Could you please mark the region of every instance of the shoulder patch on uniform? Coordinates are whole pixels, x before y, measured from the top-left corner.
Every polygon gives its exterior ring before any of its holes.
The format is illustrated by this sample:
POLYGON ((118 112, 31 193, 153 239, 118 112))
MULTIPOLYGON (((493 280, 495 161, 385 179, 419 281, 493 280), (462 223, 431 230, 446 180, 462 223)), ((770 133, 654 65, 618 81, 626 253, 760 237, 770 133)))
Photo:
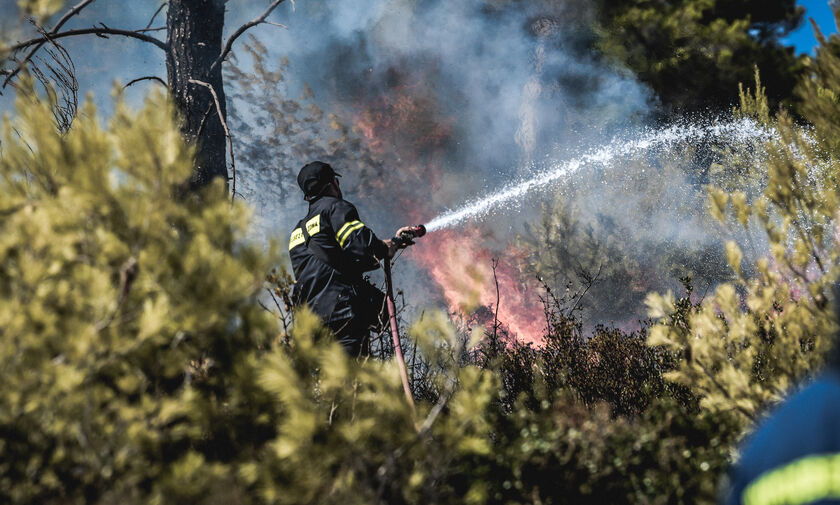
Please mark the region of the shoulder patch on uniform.
POLYGON ((320 213, 306 222, 306 229, 309 236, 312 236, 320 231, 320 213))
POLYGON ((301 228, 296 228, 292 233, 290 238, 289 247, 289 251, 295 247, 304 243, 305 241, 302 230, 301 228))

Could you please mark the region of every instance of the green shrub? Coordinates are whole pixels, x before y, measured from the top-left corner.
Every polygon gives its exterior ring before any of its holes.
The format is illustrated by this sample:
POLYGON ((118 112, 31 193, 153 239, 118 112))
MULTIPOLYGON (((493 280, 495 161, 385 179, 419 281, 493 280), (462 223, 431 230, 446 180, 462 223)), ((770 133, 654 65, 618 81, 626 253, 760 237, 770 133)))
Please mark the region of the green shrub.
MULTIPOLYGON (((648 344, 663 347, 680 358, 679 365, 665 377, 690 389, 699 399, 702 407, 716 412, 736 412, 744 429, 754 422, 769 406, 779 401, 798 382, 817 371, 832 343, 835 325, 828 301, 828 286, 836 280, 838 252, 835 231, 838 208, 837 155, 830 141, 833 131, 827 118, 837 114, 838 104, 818 110, 806 108, 815 128, 799 127, 784 111, 772 118, 756 71, 756 90, 741 93, 741 107, 735 113, 750 117, 774 129, 777 135, 766 143, 767 159, 761 166, 745 166, 736 159, 732 167, 721 167, 751 187, 761 181, 761 191, 752 193, 710 186, 710 210, 724 226, 745 228, 755 223, 765 232, 770 254, 758 259, 752 267, 753 275, 745 275, 742 248, 753 244, 726 243, 727 256, 736 281, 719 285, 702 303, 687 312, 678 309, 672 294, 648 296, 649 315, 660 322, 650 330, 648 344)), ((818 89, 838 87, 837 72, 827 73, 826 67, 838 69, 840 65, 828 47, 821 48, 817 61, 821 70, 804 89, 806 94, 818 89)))
POLYGON ((91 105, 86 106, 66 136, 56 130, 48 104, 25 92, 18 93, 17 117, 4 119, 0 176, 0 384, 0 503, 92 502, 133 499, 140 502, 186 500, 225 488, 230 476, 221 465, 275 434, 275 427, 262 398, 248 390, 253 379, 245 364, 277 336, 277 322, 255 302, 269 263, 263 254, 242 242, 248 212, 241 205, 231 206, 220 183, 199 197, 178 198, 179 186, 190 176, 192 151, 182 143, 171 106, 161 94, 151 95, 140 112, 130 112, 122 102, 105 130, 91 105))
POLYGON ((411 327, 410 336, 429 366, 424 385, 431 401, 419 401, 415 412, 404 399, 396 365, 391 361, 350 361, 312 314, 298 311, 290 328, 284 313, 269 313, 257 297, 269 287, 283 310, 290 279, 280 268, 272 271, 267 257, 243 241, 248 213, 240 204, 231 205, 220 184, 197 196, 182 196, 180 188, 189 175, 191 150, 181 142, 170 105, 162 95, 151 95, 143 109, 133 113, 120 103, 108 127, 103 129, 89 104, 65 136, 55 130, 49 105, 20 93, 17 117, 5 120, 0 170, 0 359, 0 502, 11 503, 599 503, 605 500, 680 503, 683 496, 710 497, 725 444, 711 445, 720 426, 664 394, 659 354, 640 344, 644 336, 601 328, 591 340, 581 337, 579 320, 557 311, 548 345, 540 348, 497 342, 476 347, 457 335, 444 313, 429 313, 411 327))

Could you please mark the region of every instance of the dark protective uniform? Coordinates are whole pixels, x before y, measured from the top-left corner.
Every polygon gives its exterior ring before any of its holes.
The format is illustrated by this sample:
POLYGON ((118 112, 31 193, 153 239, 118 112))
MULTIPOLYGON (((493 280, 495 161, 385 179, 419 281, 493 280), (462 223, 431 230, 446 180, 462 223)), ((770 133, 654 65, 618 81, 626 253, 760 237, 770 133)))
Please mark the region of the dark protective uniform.
POLYGON ((827 372, 782 404, 752 435, 731 475, 731 483, 725 490, 723 505, 773 505, 840 504, 840 373, 835 369, 827 372))
POLYGON ((384 258, 388 251, 388 246, 360 221, 356 208, 345 200, 331 196, 319 196, 310 200, 309 213, 297 225, 290 236, 289 251, 296 282, 293 291, 293 300, 296 305, 307 304, 332 329, 338 340, 350 354, 357 355, 368 352, 370 330, 379 330, 383 320, 384 294, 363 279, 363 273, 378 268, 377 258, 384 258))

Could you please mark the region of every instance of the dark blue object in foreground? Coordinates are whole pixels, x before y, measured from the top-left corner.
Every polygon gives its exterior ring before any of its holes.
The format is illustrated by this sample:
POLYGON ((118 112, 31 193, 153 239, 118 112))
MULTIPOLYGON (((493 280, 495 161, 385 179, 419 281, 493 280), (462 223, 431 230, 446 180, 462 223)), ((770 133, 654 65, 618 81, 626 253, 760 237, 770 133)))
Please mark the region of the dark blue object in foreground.
POLYGON ((732 473, 731 486, 724 501, 725 505, 777 505, 840 504, 840 373, 833 371, 826 373, 785 402, 751 436, 740 460, 732 473))

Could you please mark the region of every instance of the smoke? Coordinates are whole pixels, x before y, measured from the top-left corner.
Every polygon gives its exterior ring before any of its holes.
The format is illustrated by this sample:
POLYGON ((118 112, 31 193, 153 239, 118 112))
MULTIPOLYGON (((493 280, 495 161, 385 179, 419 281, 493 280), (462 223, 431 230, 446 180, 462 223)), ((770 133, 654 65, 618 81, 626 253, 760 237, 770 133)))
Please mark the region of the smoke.
MULTIPOLYGON (((436 124, 454 124, 450 139, 456 145, 434 146, 445 155, 443 173, 460 175, 444 182, 433 197, 438 208, 450 207, 479 190, 491 188, 532 168, 533 161, 549 156, 560 145, 580 145, 606 138, 633 119, 646 115, 650 94, 630 77, 590 58, 585 39, 593 36, 580 26, 588 25, 593 14, 589 2, 539 3, 469 1, 455 2, 431 1, 415 2, 343 2, 339 5, 320 1, 300 3, 297 11, 281 21, 290 28, 260 39, 276 58, 289 57, 288 73, 296 83, 288 85, 292 95, 304 82, 312 88, 318 104, 329 111, 346 113, 391 94, 404 91, 410 99, 419 96, 429 99, 436 124)), ((407 130, 397 141, 408 145, 427 132, 407 130)), ((390 151, 429 146, 389 145, 390 151)), ((288 160, 296 166, 307 160, 288 160)))
MULTIPOLYGON (((234 63, 225 65, 230 118, 237 154, 237 194, 253 205, 256 216, 255 238, 283 240, 307 210, 294 181, 298 168, 315 158, 330 162, 341 172, 344 195, 358 206, 363 220, 384 239, 401 225, 427 222, 451 209, 587 156, 594 148, 636 141, 656 125, 656 98, 625 69, 601 59, 595 50, 596 3, 579 0, 514 2, 506 0, 352 0, 340 2, 300 1, 282 6, 269 19, 287 26, 260 25, 237 43, 234 63)), ((496 308, 495 276, 500 282, 499 319, 528 338, 538 337, 541 309, 536 274, 557 287, 578 279, 580 273, 601 274, 583 302, 590 323, 638 318, 644 292, 678 287, 678 277, 690 272, 710 286, 728 276, 720 246, 724 233, 706 218, 704 186, 717 176, 709 168, 724 161, 725 142, 693 139, 665 150, 625 154, 605 163, 589 163, 554 185, 533 189, 503 211, 463 222, 441 234, 429 234, 396 263, 395 278, 413 308, 433 306, 496 308), (495 274, 490 266, 493 258, 500 259, 495 274)), ((78 68, 82 94, 90 91, 108 116, 112 76, 126 81, 144 75, 165 75, 163 57, 155 47, 117 38, 104 41, 94 37, 66 40, 78 68)), ((146 26, 159 1, 139 0, 128 7, 109 4, 86 10, 67 24, 68 30, 104 22, 109 26, 131 28, 146 26)), ((246 0, 227 11, 226 34, 266 8, 263 0, 246 0)), ((152 82, 144 82, 126 90, 130 103, 139 103, 152 82)), ((8 94, 0 104, 8 109, 8 94)))
POLYGON ((592 29, 597 15, 591 1, 539 2, 410 0, 362 2, 353 0, 336 4, 324 1, 298 2, 297 11, 280 13, 288 29, 262 35, 240 54, 237 71, 228 79, 234 128, 242 158, 240 192, 256 206, 261 234, 283 237, 307 211, 294 182, 297 169, 314 158, 331 162, 342 175, 344 196, 358 206, 363 220, 384 239, 399 226, 424 222, 482 196, 587 157, 598 146, 615 146, 620 156, 578 167, 557 185, 532 188, 506 210, 459 223, 444 234, 425 237, 398 262, 394 276, 411 307, 447 306, 454 310, 496 306, 495 276, 500 282, 499 318, 523 339, 538 339, 542 312, 537 275, 556 287, 598 274, 583 304, 589 323, 634 320, 640 316, 645 292, 679 287, 678 278, 690 273, 709 286, 727 277, 720 230, 706 216, 705 184, 710 182, 709 166, 718 161, 729 139, 692 136, 668 144, 667 149, 620 151, 622 142, 628 145, 652 133, 657 99, 627 71, 598 58, 592 29), (492 258, 500 259, 494 274, 492 258))

